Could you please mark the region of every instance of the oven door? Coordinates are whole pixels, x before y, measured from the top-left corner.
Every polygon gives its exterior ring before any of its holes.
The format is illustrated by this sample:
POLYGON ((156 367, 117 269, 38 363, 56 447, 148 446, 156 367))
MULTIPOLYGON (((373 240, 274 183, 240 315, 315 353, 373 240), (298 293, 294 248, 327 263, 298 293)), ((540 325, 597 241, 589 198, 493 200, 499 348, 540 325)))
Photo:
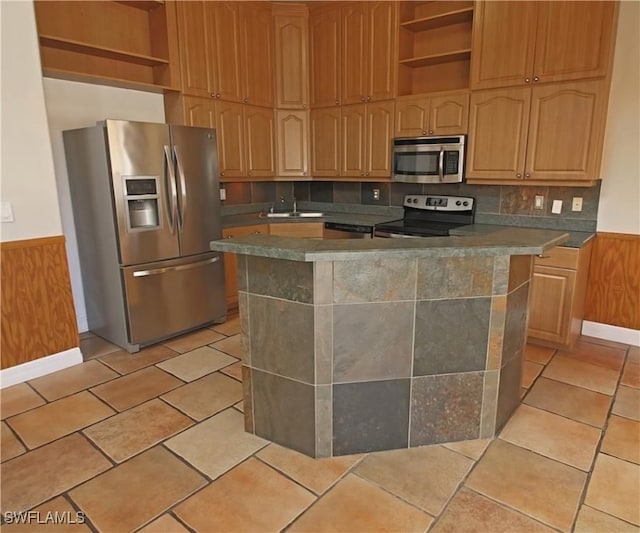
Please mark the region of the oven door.
POLYGON ((463 146, 453 145, 419 145, 394 146, 393 159, 393 168, 392 181, 416 183, 454 183, 462 181, 463 146))

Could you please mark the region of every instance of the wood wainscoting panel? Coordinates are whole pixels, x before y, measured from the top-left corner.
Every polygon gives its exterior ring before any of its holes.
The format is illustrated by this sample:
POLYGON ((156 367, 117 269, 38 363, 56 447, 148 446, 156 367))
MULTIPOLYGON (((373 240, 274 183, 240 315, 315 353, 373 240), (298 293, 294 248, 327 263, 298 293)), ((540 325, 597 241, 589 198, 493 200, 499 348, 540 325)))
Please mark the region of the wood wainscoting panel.
POLYGON ((595 240, 588 281, 585 314, 585 319, 594 322, 638 330, 640 326, 640 235, 609 233, 597 233, 595 240))
POLYGON ((80 346, 66 253, 64 236, 49 237, 0 243, 1 279, 1 365, 3 369, 80 346))

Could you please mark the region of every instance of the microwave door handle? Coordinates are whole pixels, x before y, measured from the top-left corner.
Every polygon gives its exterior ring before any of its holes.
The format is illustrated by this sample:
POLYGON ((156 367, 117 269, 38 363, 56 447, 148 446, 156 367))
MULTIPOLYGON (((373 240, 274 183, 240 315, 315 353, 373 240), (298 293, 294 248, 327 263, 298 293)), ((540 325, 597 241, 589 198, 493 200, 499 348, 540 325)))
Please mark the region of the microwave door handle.
POLYGON ((441 182, 444 181, 444 147, 442 147, 441 146, 439 155, 438 172, 439 178, 441 182))
POLYGON ((185 177, 184 168, 182 164, 181 157, 177 146, 174 145, 173 147, 180 184, 180 192, 181 200, 180 204, 179 223, 179 227, 180 231, 182 231, 186 214, 187 200, 186 182, 185 177))
POLYGON ((177 197, 176 183, 173 165, 170 148, 168 145, 164 145, 164 155, 165 163, 164 172, 165 186, 169 182, 167 189, 167 206, 169 226, 172 235, 175 231, 175 220, 177 197))

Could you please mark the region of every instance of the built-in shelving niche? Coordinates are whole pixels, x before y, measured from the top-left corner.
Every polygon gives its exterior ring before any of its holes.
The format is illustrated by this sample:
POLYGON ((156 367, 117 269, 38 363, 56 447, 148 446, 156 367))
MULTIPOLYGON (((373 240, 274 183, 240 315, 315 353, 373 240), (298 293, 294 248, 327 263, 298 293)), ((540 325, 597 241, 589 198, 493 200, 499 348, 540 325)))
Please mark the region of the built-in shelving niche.
POLYGON ((403 1, 400 7, 399 44, 398 95, 409 95, 469 88, 469 77, 473 12, 473 1, 403 1))
POLYGON ((160 92, 179 89, 179 66, 177 62, 177 37, 175 33, 175 8, 174 3, 158 0, 108 1, 37 1, 35 7, 43 72, 45 76, 160 92))

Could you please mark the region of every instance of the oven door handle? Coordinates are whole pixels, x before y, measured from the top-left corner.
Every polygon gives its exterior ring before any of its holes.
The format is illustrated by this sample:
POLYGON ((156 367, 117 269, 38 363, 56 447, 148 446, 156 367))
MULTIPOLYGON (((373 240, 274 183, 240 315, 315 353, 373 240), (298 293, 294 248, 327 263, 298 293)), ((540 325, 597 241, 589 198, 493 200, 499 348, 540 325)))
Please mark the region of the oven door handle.
POLYGON ((441 182, 444 181, 444 147, 441 147, 440 150, 439 155, 438 172, 439 178, 441 182))

